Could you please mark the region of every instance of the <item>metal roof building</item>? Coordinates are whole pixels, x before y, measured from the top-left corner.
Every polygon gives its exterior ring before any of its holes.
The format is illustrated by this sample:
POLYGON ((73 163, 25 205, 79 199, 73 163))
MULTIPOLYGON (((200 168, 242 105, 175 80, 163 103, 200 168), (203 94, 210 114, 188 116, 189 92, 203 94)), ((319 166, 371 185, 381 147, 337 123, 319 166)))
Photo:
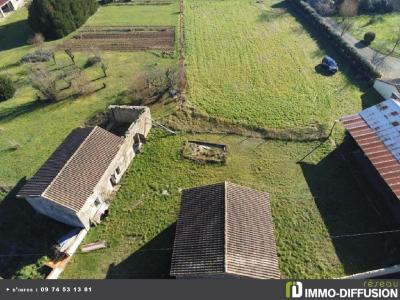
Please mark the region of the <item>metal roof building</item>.
POLYGON ((389 99, 379 104, 366 109, 357 114, 344 117, 341 120, 342 123, 356 142, 395 196, 396 198, 400 198, 400 113, 400 104, 397 100, 389 99))
POLYGON ((280 278, 280 274, 268 193, 257 191, 231 183, 225 182, 182 191, 182 197, 181 210, 178 218, 170 274, 179 278, 186 278, 245 277, 266 279, 271 278, 276 279, 280 278))

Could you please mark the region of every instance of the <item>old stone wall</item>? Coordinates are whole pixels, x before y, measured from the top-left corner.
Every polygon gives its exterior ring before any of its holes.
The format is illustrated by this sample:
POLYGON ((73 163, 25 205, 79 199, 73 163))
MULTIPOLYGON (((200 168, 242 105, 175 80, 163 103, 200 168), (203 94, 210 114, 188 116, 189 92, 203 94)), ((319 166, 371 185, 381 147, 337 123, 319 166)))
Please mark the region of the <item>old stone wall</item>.
POLYGON ((131 124, 128 129, 129 135, 133 136, 139 134, 145 138, 146 138, 150 131, 152 126, 151 114, 149 108, 144 106, 121 106, 113 105, 109 107, 107 112, 109 120, 116 123, 127 123, 131 124))

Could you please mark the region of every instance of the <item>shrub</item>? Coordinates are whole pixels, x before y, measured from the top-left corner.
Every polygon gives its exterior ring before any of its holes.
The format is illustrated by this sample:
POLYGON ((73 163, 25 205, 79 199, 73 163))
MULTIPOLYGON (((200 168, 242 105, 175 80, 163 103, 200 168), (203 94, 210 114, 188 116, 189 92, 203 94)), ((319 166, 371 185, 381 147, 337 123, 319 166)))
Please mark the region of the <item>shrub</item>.
POLYGON ((39 49, 32 53, 29 53, 25 55, 21 58, 21 63, 25 64, 27 63, 46 62, 50 60, 53 56, 53 51, 43 49, 39 49))
POLYGON ((101 62, 102 60, 100 56, 93 56, 88 58, 85 64, 85 68, 87 68, 95 65, 101 62))
POLYGON ((47 39, 57 39, 65 36, 74 31, 86 22, 87 19, 96 12, 98 5, 96 0, 34 0, 29 7, 29 13, 28 22, 32 29, 37 32, 41 32, 47 39))
POLYGON ((4 101, 12 98, 14 95, 16 91, 16 90, 13 83, 11 79, 6 76, 0 76, 0 101, 4 101))
POLYGON ((49 258, 45 256, 40 259, 36 262, 22 267, 16 272, 14 277, 12 278, 15 279, 44 279, 43 266, 49 259, 49 258))
POLYGON ((158 67, 149 67, 149 68, 136 74, 133 79, 133 82, 129 90, 128 95, 133 104, 140 105, 149 105, 157 102, 168 92, 170 88, 174 88, 176 77, 176 70, 167 69, 163 69, 158 67))
POLYGON ((376 35, 374 32, 368 32, 364 35, 364 39, 363 39, 366 44, 368 45, 372 43, 375 39, 376 35))

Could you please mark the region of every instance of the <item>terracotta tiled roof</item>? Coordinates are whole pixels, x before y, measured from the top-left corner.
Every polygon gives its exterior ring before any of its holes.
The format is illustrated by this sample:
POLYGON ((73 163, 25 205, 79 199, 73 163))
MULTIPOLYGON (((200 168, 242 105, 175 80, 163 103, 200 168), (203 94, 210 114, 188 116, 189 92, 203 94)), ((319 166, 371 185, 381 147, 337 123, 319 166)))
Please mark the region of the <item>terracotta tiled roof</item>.
POLYGON ((6 4, 6 3, 10 1, 11 0, 0 0, 0 7, 1 7, 6 4))
POLYGON ((46 198, 59 204, 67 207, 77 212, 81 209, 86 202, 88 197, 92 195, 94 189, 116 155, 124 139, 113 134, 99 127, 92 128, 83 128, 74 130, 63 143, 43 166, 23 188, 19 193, 20 197, 34 196, 41 195, 46 198))
POLYGON ((357 143, 397 198, 400 198, 400 165, 399 161, 400 157, 400 106, 396 100, 387 100, 386 101, 365 110, 358 114, 344 117, 340 120, 344 126, 357 143))
POLYGON ((268 193, 257 191, 226 182, 187 190, 183 191, 181 209, 178 219, 171 268, 171 276, 205 276, 231 274, 231 275, 258 278, 280 278, 273 226, 268 193))

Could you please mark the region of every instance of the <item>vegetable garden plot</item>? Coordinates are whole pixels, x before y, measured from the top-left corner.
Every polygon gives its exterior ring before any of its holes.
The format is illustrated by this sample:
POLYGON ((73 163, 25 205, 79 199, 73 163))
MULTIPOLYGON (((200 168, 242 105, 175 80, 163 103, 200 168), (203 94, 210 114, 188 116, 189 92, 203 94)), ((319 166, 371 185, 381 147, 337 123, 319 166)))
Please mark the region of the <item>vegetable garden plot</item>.
POLYGON ((77 34, 71 39, 67 41, 58 48, 63 49, 69 48, 77 51, 90 49, 94 47, 106 51, 139 51, 154 50, 173 51, 175 43, 175 27, 171 26, 167 27, 155 26, 142 26, 138 27, 116 26, 101 27, 93 26, 91 27, 86 27, 77 34))
POLYGON ((115 6, 134 5, 168 5, 173 3, 175 1, 171 0, 130 0, 132 1, 121 2, 119 3, 117 2, 109 4, 111 7, 111 5, 115 6))

